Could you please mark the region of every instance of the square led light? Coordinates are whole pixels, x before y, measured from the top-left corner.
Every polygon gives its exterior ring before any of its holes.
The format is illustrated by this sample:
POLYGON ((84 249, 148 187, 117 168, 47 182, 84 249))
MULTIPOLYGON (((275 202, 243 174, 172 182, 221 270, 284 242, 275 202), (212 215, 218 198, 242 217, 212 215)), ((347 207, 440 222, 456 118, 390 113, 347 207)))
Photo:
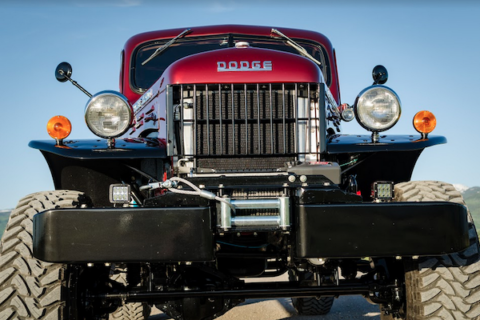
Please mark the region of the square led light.
POLYGON ((383 181, 378 181, 373 183, 372 190, 372 196, 374 199, 381 200, 392 200, 394 197, 394 184, 393 182, 383 181))
POLYGON ((130 185, 120 184, 111 184, 109 190, 109 199, 111 203, 129 203, 131 199, 131 189, 130 185))

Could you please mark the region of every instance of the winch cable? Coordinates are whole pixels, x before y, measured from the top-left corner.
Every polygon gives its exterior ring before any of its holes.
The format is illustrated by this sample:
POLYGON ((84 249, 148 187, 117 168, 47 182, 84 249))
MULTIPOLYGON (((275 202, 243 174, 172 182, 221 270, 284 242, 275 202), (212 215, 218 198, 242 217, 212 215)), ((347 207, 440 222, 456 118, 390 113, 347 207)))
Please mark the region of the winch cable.
POLYGON ((198 187, 191 182, 185 179, 177 177, 173 177, 168 180, 175 181, 177 181, 185 184, 191 187, 195 191, 177 189, 172 186, 167 189, 170 191, 176 193, 193 195, 197 195, 205 198, 211 200, 216 200, 224 203, 231 207, 232 211, 235 212, 236 210, 235 206, 227 200, 218 196, 217 196, 213 193, 206 190, 203 190, 198 187))
POLYGON ((147 185, 140 187, 140 190, 149 190, 161 188, 166 189, 174 193, 184 194, 191 195, 196 195, 210 200, 214 200, 225 203, 231 208, 233 212, 237 212, 235 206, 226 199, 220 197, 209 191, 201 189, 191 182, 185 179, 177 177, 173 177, 165 181, 161 182, 150 183, 147 185), (187 185, 193 189, 193 191, 189 190, 183 190, 177 188, 177 184, 171 182, 178 182, 183 183, 187 185))

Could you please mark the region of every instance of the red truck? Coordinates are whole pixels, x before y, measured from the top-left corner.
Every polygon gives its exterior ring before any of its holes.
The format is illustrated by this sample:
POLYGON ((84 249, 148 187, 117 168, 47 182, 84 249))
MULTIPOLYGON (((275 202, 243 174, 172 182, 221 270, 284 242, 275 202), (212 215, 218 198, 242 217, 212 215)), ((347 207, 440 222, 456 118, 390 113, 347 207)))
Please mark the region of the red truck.
POLYGON ((85 111, 86 126, 100 138, 92 140, 67 140, 72 128, 68 118, 55 115, 46 126, 52 141, 32 141, 29 146, 42 152, 50 168, 56 190, 28 195, 20 201, 9 220, 0 251, 0 319, 147 319, 153 305, 175 319, 214 319, 246 299, 290 297, 299 315, 328 314, 336 296, 359 295, 380 306, 381 319, 478 319, 480 314, 479 244, 475 226, 459 192, 451 184, 435 181, 410 182, 415 164, 424 148, 447 142, 444 137, 431 135, 437 121, 431 111, 418 111, 413 120, 415 133, 392 135, 384 133, 400 120, 402 105, 396 92, 385 85, 389 74, 383 66, 373 68, 373 84, 360 92, 353 105, 341 102, 335 50, 329 40, 320 33, 295 29, 231 25, 221 25, 149 32, 130 37, 121 53, 120 92, 104 91, 92 95, 72 79, 72 67, 64 61, 54 70, 57 81, 71 82, 89 96, 85 111), (342 132, 342 124, 355 119, 369 133, 349 136, 342 132), (274 277, 287 274, 289 281, 271 281, 274 277), (246 278, 258 278, 264 281, 246 282, 246 278))

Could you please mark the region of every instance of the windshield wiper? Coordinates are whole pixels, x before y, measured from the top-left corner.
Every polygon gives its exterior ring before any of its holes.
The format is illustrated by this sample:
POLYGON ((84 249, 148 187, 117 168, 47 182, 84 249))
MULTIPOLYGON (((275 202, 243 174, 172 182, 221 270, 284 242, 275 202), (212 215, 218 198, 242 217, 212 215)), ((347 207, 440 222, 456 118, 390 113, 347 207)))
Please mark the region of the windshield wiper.
POLYGON ((142 66, 149 62, 149 61, 153 59, 159 55, 166 49, 170 46, 180 38, 190 33, 191 31, 191 29, 186 29, 174 38, 170 40, 162 46, 157 49, 154 53, 143 62, 142 61, 142 66))
POLYGON ((276 34, 282 37, 288 41, 285 42, 297 50, 300 54, 308 58, 320 66, 321 66, 321 62, 317 60, 306 51, 306 49, 301 46, 296 42, 288 37, 278 30, 273 28, 272 27, 271 32, 276 34))

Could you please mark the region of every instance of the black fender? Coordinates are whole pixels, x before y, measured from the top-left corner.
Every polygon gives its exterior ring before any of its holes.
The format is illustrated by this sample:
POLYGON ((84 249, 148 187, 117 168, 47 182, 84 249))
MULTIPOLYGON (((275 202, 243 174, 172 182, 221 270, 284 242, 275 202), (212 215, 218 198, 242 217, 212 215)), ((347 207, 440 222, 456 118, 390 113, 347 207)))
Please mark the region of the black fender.
POLYGON ((127 159, 166 158, 166 146, 157 139, 141 138, 127 138, 125 139, 115 139, 115 147, 109 148, 105 139, 77 140, 64 141, 62 145, 58 145, 52 140, 34 140, 29 143, 29 147, 60 156, 70 158, 86 160, 89 159, 127 159))
POLYGON ((370 195, 372 183, 376 181, 391 181, 395 183, 410 181, 416 163, 420 155, 425 148, 436 145, 446 143, 447 139, 442 136, 430 136, 423 138, 418 134, 414 135, 380 135, 379 142, 373 143, 370 135, 334 135, 330 137, 327 142, 327 160, 338 162, 341 168, 343 183, 345 184, 349 176, 355 176, 358 186, 365 201, 371 201, 370 195))
POLYGON ((165 144, 155 139, 141 138, 116 139, 114 148, 109 148, 106 140, 101 139, 64 141, 62 145, 58 145, 53 141, 31 141, 28 146, 40 150, 44 156, 50 169, 55 189, 60 190, 74 190, 85 192, 91 199, 95 206, 111 206, 108 193, 110 184, 128 183, 137 179, 143 179, 130 168, 137 168, 158 180, 162 180, 164 171, 164 165, 167 160, 165 144))
POLYGON ((376 152, 399 151, 406 151, 423 150, 424 148, 440 144, 445 144, 448 140, 442 136, 428 136, 426 139, 417 134, 415 135, 380 135, 379 142, 373 143, 370 135, 334 135, 330 137, 327 142, 327 153, 330 154, 353 153, 367 153, 376 152))

